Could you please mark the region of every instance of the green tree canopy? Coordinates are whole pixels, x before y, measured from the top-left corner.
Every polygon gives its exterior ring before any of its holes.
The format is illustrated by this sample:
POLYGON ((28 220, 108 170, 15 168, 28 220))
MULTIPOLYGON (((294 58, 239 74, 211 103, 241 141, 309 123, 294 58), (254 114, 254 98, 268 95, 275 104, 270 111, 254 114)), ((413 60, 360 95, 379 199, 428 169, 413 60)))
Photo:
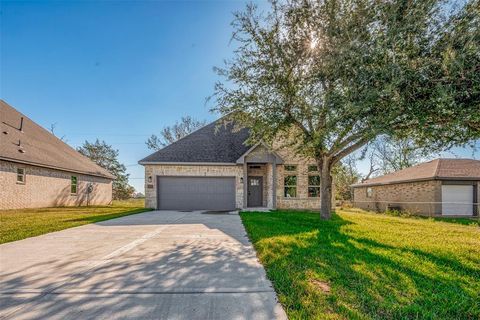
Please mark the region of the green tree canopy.
POLYGON ((200 121, 190 116, 185 116, 187 117, 182 117, 180 121, 178 121, 173 125, 164 127, 159 136, 153 134, 147 139, 146 144, 149 149, 154 150, 159 150, 168 145, 180 139, 198 129, 206 125, 206 121, 200 121))
POLYGON ((78 152, 90 159, 98 165, 111 173, 116 178, 113 182, 113 199, 127 199, 133 196, 135 189, 129 185, 128 180, 129 174, 126 173, 126 168, 118 159, 119 152, 109 145, 104 141, 99 141, 98 139, 93 143, 85 141, 83 145, 77 149, 78 152))
POLYGON ((216 84, 213 97, 218 104, 212 109, 252 129, 251 141, 263 140, 270 142, 280 137, 298 153, 316 159, 321 171, 321 216, 329 219, 331 210, 332 167, 343 158, 381 135, 400 137, 408 136, 418 144, 440 149, 464 143, 479 136, 480 113, 479 100, 479 43, 479 1, 474 0, 449 13, 450 3, 439 0, 396 1, 366 0, 326 0, 320 1, 292 0, 288 1, 273 1, 269 12, 263 14, 253 5, 248 5, 244 11, 235 14, 233 42, 237 45, 232 59, 216 71, 224 79, 216 84))

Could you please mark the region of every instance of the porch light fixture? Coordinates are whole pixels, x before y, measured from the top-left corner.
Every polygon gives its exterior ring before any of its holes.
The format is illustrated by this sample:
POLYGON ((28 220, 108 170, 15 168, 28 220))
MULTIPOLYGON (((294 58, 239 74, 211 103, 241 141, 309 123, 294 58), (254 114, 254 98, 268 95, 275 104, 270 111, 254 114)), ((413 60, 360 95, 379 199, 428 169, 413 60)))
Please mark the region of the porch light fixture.
POLYGON ((147 183, 152 183, 152 176, 148 176, 147 181, 149 182, 147 183))
POLYGON ((244 181, 243 177, 240 177, 240 183, 243 183, 244 181))

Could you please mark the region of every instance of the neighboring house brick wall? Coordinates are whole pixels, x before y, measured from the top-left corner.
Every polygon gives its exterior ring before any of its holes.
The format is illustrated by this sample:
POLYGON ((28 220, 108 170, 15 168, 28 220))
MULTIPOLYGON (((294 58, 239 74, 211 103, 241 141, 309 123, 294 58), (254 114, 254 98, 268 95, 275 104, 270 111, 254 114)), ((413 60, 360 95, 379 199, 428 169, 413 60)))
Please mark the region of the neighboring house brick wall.
POLYGON ((385 211, 388 205, 397 206, 404 210, 417 214, 429 215, 440 214, 441 210, 441 189, 442 181, 431 180, 425 181, 372 186, 373 193, 371 198, 367 197, 367 190, 368 186, 354 188, 354 206, 367 210, 381 211, 385 211))
POLYGON ((236 204, 237 208, 243 208, 243 184, 240 183, 240 179, 243 175, 243 171, 241 166, 233 165, 151 165, 145 165, 145 197, 146 195, 145 204, 146 207, 156 209, 157 207, 157 194, 156 177, 159 176, 234 176, 236 181, 236 204), (149 182, 149 177, 152 177, 152 182, 149 182))
POLYGON ((107 205, 111 203, 112 197, 112 181, 109 179, 98 177, 40 167, 9 162, 0 160, 0 209, 13 209, 30 208, 64 206, 78 206, 87 204, 87 194, 86 189, 89 182, 93 183, 93 190, 89 197, 89 205, 107 205), (25 184, 19 184, 16 179, 17 175, 16 172, 17 168, 24 168, 26 173, 25 184), (72 196, 70 192, 72 174, 77 177, 77 194, 72 196))

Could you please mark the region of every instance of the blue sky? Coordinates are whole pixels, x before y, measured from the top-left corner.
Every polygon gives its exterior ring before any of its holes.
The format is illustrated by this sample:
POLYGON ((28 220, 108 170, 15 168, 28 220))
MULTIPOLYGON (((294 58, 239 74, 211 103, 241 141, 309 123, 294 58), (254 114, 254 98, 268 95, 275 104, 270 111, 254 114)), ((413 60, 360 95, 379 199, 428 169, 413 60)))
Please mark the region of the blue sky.
MULTIPOLYGON (((221 66, 223 59, 230 57, 233 49, 230 44, 232 12, 244 8, 245 1, 183 1, 179 2, 145 1, 42 1, 2 1, 0 23, 0 97, 44 127, 56 124, 57 135, 66 137, 68 143, 75 148, 86 140, 102 139, 120 150, 120 160, 127 166, 132 185, 139 191, 143 191, 143 167, 137 165, 137 161, 150 153, 144 143, 150 134, 159 132, 165 125, 170 125, 184 115, 190 115, 199 119, 214 120, 216 116, 210 113, 204 99, 211 94, 217 77, 212 70, 213 66, 221 66)), ((472 149, 457 149, 450 156, 472 157, 472 149)), ((360 170, 365 170, 365 164, 359 164, 360 170)))

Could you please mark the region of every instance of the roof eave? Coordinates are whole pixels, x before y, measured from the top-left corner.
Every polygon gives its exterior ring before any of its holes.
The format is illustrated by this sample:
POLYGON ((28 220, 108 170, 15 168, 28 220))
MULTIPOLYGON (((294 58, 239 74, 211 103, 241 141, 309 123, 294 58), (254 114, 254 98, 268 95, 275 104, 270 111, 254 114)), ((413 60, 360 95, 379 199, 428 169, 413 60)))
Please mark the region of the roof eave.
POLYGON ((0 156, 0 160, 2 160, 15 163, 19 163, 29 165, 46 168, 62 171, 76 173, 91 176, 101 177, 113 180, 116 178, 113 175, 109 174, 104 174, 87 172, 85 171, 66 168, 49 165, 33 162, 22 160, 5 157, 0 156))
POLYGON ((162 161, 144 161, 142 160, 138 162, 138 164, 143 165, 198 165, 196 166, 201 165, 209 166, 207 165, 213 166, 217 165, 230 166, 234 166, 238 165, 236 163, 226 162, 182 162, 162 161))
POLYGON ((459 181, 463 180, 474 181, 480 181, 480 177, 425 177, 427 178, 422 178, 410 179, 394 181, 373 183, 368 183, 354 184, 349 186, 353 188, 360 187, 367 187, 376 186, 389 185, 406 183, 417 182, 427 181, 434 180, 438 180, 459 181))

